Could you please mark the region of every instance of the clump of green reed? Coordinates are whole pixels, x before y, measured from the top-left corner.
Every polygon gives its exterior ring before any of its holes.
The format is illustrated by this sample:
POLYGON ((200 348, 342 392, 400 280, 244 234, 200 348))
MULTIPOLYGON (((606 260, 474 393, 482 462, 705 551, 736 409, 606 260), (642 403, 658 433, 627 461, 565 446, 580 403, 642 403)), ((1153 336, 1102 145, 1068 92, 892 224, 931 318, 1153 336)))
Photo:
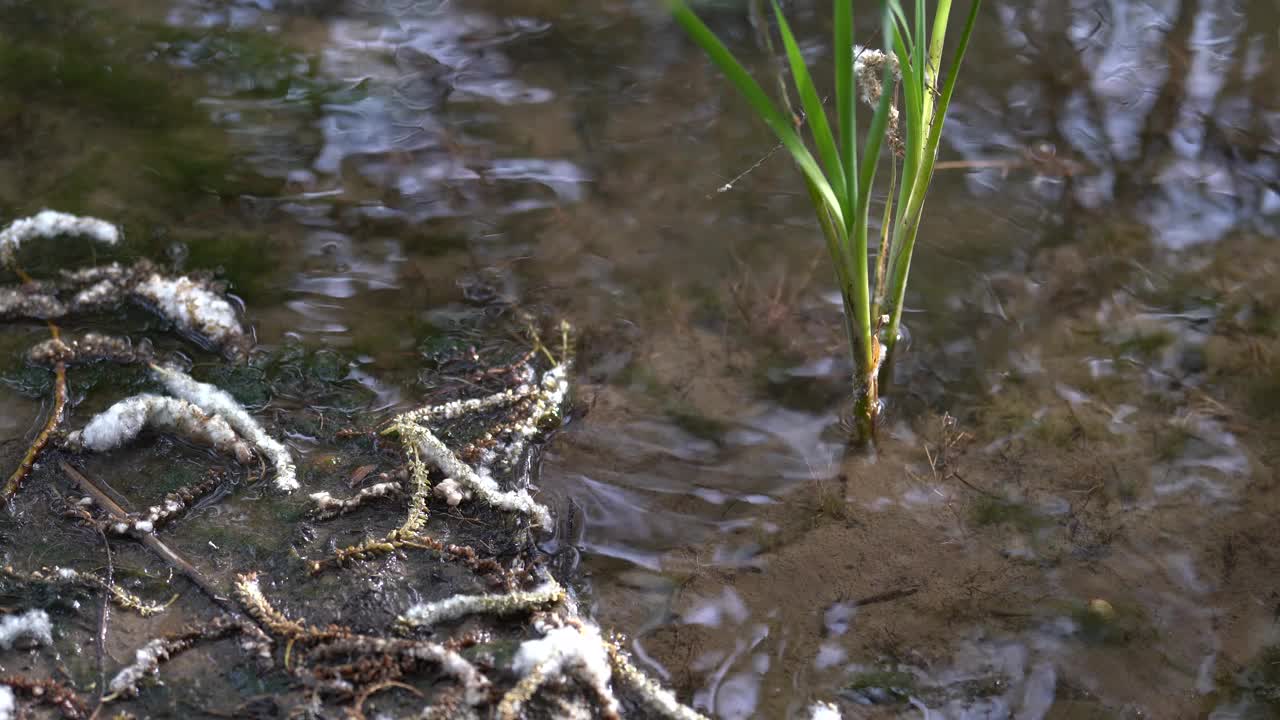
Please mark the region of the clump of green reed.
POLYGON ((879 391, 896 350, 907 279, 924 203, 933 173, 944 121, 981 1, 973 0, 945 79, 940 84, 942 60, 952 1, 938 0, 931 23, 927 20, 924 0, 915 0, 909 16, 899 0, 885 1, 880 19, 890 53, 855 48, 852 0, 834 1, 835 130, 786 19, 776 0, 772 2, 795 89, 800 99, 816 157, 797 130, 792 118, 781 110, 727 48, 682 0, 667 0, 675 19, 735 86, 788 151, 801 173, 834 265, 843 300, 846 327, 854 363, 853 391, 859 435, 869 439, 880 407, 879 391), (870 205, 877 170, 883 162, 888 164, 892 175, 883 214, 874 276, 869 263, 870 205), (876 107, 859 149, 857 107, 859 99, 876 107), (881 152, 887 140, 892 149, 881 152))

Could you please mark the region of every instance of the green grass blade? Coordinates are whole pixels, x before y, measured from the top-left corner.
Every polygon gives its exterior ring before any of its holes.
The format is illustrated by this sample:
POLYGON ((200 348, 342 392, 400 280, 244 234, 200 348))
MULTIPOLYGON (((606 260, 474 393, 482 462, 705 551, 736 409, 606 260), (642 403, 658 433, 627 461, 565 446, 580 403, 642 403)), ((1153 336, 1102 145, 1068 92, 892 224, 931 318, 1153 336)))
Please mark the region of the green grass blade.
POLYGON ((914 6, 915 22, 914 26, 915 36, 913 43, 913 69, 919 73, 918 80, 921 86, 927 88, 926 82, 927 78, 925 64, 925 59, 928 48, 928 42, 925 3, 921 0, 914 0, 914 6))
MULTIPOLYGON (((944 48, 951 6, 951 0, 939 0, 935 13, 932 30, 926 67, 926 81, 930 87, 936 87, 940 71, 941 58, 944 48)), ((935 105, 934 92, 926 93, 924 108, 924 126, 930 126, 933 120, 935 105)))
MULTIPOLYGON (((927 148, 932 150, 929 162, 931 170, 940 140, 946 113, 955 89, 961 66, 976 23, 976 19, 981 5, 981 0, 973 0, 960 37, 958 47, 950 65, 948 77, 937 101, 937 120, 931 124, 927 148)), ((941 43, 939 43, 939 54, 941 54, 941 43)))
POLYGON ((906 37, 910 37, 909 27, 910 26, 898 0, 887 0, 886 5, 894 20, 896 25, 906 37))
POLYGON ((895 228, 899 227, 904 213, 907 207, 911 192, 915 186, 915 180, 924 143, 923 130, 919 121, 921 94, 915 76, 910 67, 911 55, 908 49, 908 42, 897 25, 886 22, 884 29, 901 67, 901 81, 904 104, 903 111, 900 115, 900 130, 904 135, 905 154, 895 222, 895 228))
POLYGON ((834 0, 834 46, 837 120, 839 137, 841 145, 841 162, 846 178, 846 193, 843 205, 848 208, 854 207, 858 191, 857 174, 857 159, 856 116, 857 100, 853 74, 854 53, 853 38, 854 34, 852 0, 834 0))
POLYGON ((808 182, 813 183, 820 197, 841 225, 845 222, 839 199, 818 164, 786 117, 728 49, 682 0, 667 0, 673 16, 696 44, 700 46, 713 62, 738 90, 761 118, 774 132, 778 139, 788 151, 808 182))
MULTIPOLYGON (((798 93, 811 130, 812 136, 828 180, 839 199, 846 199, 845 176, 836 142, 828 121, 821 99, 816 90, 802 54, 786 19, 778 3, 774 0, 773 5, 783 43, 798 93)), ((841 206, 846 218, 851 210, 850 206, 841 206)))
POLYGON ((893 307, 887 342, 890 352, 896 343, 910 265, 924 201, 931 180, 946 113, 954 91, 962 62, 973 31, 982 0, 973 0, 968 16, 949 70, 949 75, 937 102, 934 121, 931 126, 921 166, 909 196, 909 206, 898 221, 895 235, 890 287, 889 291, 893 297, 893 307))
POLYGON ((976 18, 981 4, 981 0, 973 0, 956 51, 949 68, 949 75, 938 97, 933 121, 928 128, 928 133, 920 163, 920 169, 911 193, 909 205, 907 209, 908 218, 919 215, 923 206, 924 198, 931 180, 948 108, 955 89, 960 69, 976 22, 976 18))

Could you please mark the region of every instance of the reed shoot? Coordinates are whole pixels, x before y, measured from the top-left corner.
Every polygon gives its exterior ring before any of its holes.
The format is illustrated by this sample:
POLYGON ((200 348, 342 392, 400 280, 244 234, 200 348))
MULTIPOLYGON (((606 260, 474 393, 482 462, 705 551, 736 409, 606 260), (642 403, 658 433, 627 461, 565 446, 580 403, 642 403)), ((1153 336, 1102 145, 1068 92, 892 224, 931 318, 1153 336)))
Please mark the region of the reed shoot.
POLYGON ((939 81, 952 0, 938 0, 930 23, 923 0, 912 0, 909 14, 900 0, 885 0, 878 19, 888 46, 885 52, 855 47, 853 0, 835 0, 833 19, 834 80, 834 123, 814 82, 786 18, 776 0, 771 1, 795 91, 810 135, 806 143, 790 115, 782 110, 730 51, 683 0, 667 0, 675 19, 742 95, 788 151, 800 171, 832 260, 841 292, 854 371, 852 380, 858 435, 870 439, 880 410, 880 389, 889 379, 889 368, 900 337, 901 315, 911 260, 947 112, 961 64, 973 30, 981 0, 972 1, 945 77, 939 81), (877 239, 877 260, 873 274, 870 265, 870 206, 878 169, 885 162, 890 166, 890 185, 877 239), (859 144, 858 102, 874 107, 859 144))

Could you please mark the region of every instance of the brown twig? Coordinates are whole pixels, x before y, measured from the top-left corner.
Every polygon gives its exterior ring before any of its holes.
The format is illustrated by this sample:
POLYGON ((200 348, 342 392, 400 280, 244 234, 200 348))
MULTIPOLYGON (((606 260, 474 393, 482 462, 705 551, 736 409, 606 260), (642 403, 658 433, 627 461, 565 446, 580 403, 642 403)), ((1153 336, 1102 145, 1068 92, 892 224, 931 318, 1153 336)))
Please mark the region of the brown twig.
MULTIPOLYGON (((109 617, 109 606, 111 599, 111 593, 104 592, 101 599, 98 629, 95 640, 95 650, 99 676, 99 700, 89 719, 96 720, 103 707, 107 693, 105 659, 109 617)), ((113 556, 109 541, 102 527, 98 525, 97 530, 102 542, 106 558, 106 574, 105 581, 108 586, 114 585, 114 571, 113 556)))
POLYGON ((856 600, 851 603, 852 607, 864 607, 869 605, 893 601, 905 598, 916 594, 920 588, 902 588, 872 595, 856 600))
MULTIPOLYGON (((66 368, 64 362, 57 362, 54 367, 55 378, 53 407, 44 426, 32 442, 19 465, 10 476, 0 492, 0 499, 7 500, 15 495, 32 469, 41 452, 46 447, 62 418, 67 396, 66 368)), ((54 336, 57 337, 57 328, 50 323, 54 336)))
POLYGON ((356 695, 350 710, 353 717, 359 720, 365 720, 363 707, 368 698, 381 691, 392 689, 400 689, 410 693, 419 698, 424 698, 423 693, 416 688, 405 683, 392 680, 387 680, 363 688, 356 695))
POLYGON ((67 720, 79 720, 88 716, 88 709, 75 691, 51 679, 34 679, 19 675, 0 676, 0 685, 8 686, 18 695, 30 699, 35 703, 54 706, 67 720))
MULTIPOLYGON (((230 615, 240 623, 248 623, 247 627, 254 629, 261 635, 266 635, 260 626, 241 612, 235 603, 218 590, 208 579, 193 566, 152 533, 135 531, 131 535, 185 577, 230 615)), ((59 460, 59 468, 80 487, 82 491, 93 498, 94 502, 117 522, 128 522, 128 513, 84 475, 65 461, 59 460)))
MULTIPOLYGON (((111 691, 103 698, 103 702, 110 702, 118 699, 135 697, 140 691, 140 684, 146 678, 158 672, 161 665, 195 646, 198 642, 218 640, 241 633, 244 629, 244 625, 226 616, 220 616, 207 623, 185 627, 177 632, 164 635, 145 643, 135 655, 135 662, 121 670, 102 692, 111 691)), ((93 711, 96 717, 101 707, 93 711)))
MULTIPOLYGON (((29 447, 20 464, 10 476, 0 491, 0 499, 7 501, 16 494, 25 478, 29 475, 40 454, 46 446, 61 421, 67 398, 66 364, 60 359, 53 366, 55 376, 54 391, 54 403, 48 419, 40 432, 29 447)), ((57 341, 61 340, 59 327, 51 320, 46 320, 52 340, 57 341)), ((14 267, 15 272, 24 284, 34 281, 22 268, 14 267)))

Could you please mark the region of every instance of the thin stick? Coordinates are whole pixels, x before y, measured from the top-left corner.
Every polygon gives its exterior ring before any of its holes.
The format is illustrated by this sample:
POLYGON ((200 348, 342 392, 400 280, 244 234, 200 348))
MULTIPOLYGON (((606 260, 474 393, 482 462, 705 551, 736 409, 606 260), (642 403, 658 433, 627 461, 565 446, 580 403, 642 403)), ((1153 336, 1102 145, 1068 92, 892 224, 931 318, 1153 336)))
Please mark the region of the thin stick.
MULTIPOLYGON (((0 492, 0 499, 7 500, 15 495, 32 469, 41 452, 46 447, 62 418, 67 396, 66 365, 60 361, 54 365, 55 378, 53 407, 45 424, 28 449, 21 462, 8 479, 0 492)), ((55 339, 57 336, 56 327, 53 327, 55 339)))
POLYGON ((886 197, 881 230, 881 241, 877 259, 877 265, 871 319, 877 333, 881 330, 880 317, 883 311, 885 299, 885 292, 892 245, 892 236, 891 229, 893 214, 893 205, 897 181, 897 166, 895 157, 891 152, 889 165, 890 169, 890 187, 886 197))
MULTIPOLYGON (((152 533, 134 531, 133 536, 170 566, 183 575, 241 625, 251 627, 263 633, 261 626, 241 613, 237 605, 218 590, 204 575, 152 533)), ((129 523, 128 514, 116 503, 83 474, 65 461, 59 460, 59 468, 80 487, 82 491, 91 496, 98 505, 111 516, 113 522, 129 523)))
MULTIPOLYGON (((55 379, 54 390, 54 403, 48 419, 40 432, 29 447, 21 462, 0 490, 0 500, 7 501, 16 494, 25 478, 29 475, 39 455, 47 445, 62 418, 67 396, 66 368, 64 361, 58 361, 54 366, 55 379)), ((46 320, 53 341, 60 340, 60 328, 51 320, 46 320)), ((22 268, 14 267, 14 271, 24 284, 34 281, 22 268)))
MULTIPOLYGON (((107 691, 107 684, 105 670, 105 662, 111 593, 104 592, 101 601, 99 616, 99 625, 96 640, 96 659, 98 664, 99 678, 99 698, 98 703, 91 715, 89 720, 96 720, 106 701, 107 691)), ((98 527, 98 533, 103 545, 106 557, 106 582, 108 586, 114 585, 114 571, 113 556, 108 538, 102 528, 98 527)))
POLYGON ((857 600, 850 604, 854 607, 864 607, 870 605, 898 600, 916 594, 920 588, 903 588, 880 593, 857 600))

